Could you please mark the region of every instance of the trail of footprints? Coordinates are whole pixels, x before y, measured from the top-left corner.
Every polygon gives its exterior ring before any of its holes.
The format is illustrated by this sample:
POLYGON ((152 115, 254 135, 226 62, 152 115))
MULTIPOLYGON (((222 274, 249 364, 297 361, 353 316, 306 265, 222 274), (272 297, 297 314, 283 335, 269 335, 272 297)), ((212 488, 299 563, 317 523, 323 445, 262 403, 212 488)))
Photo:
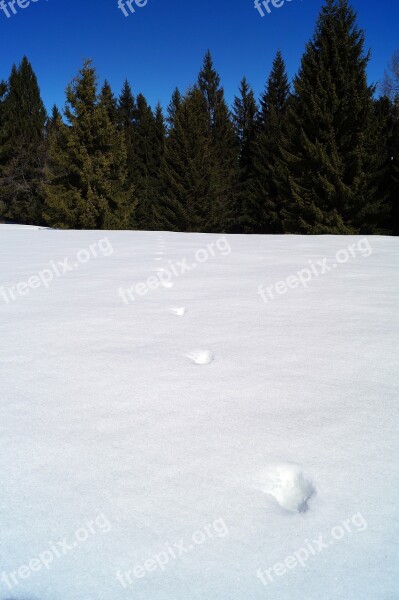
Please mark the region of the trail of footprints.
MULTIPOLYGON (((261 490, 284 510, 293 513, 303 513, 309 510, 308 503, 316 493, 316 488, 312 480, 303 471, 300 465, 292 463, 271 464, 268 468, 258 475, 261 490)), ((210 349, 194 349, 186 355, 186 358, 196 365, 210 365, 215 359, 215 355, 210 349)), ((187 309, 183 305, 169 309, 169 314, 179 318, 184 317, 187 313, 187 309)), ((164 241, 159 236, 158 241, 163 249, 155 254, 159 255, 153 260, 161 260, 163 253, 164 241)), ((162 273, 165 269, 157 268, 155 272, 162 273)), ((164 287, 172 287, 172 283, 171 285, 164 287)))
MULTIPOLYGON (((215 355, 212 351, 205 349, 196 349, 186 354, 186 357, 193 363, 197 365, 209 365, 215 359, 215 355)), ((184 317, 187 313, 187 309, 183 306, 171 308, 168 312, 175 317, 184 317)), ((162 238, 158 237, 159 249, 155 254, 154 260, 158 261, 162 260, 164 252, 164 242, 162 238)), ((173 283, 165 280, 162 284, 164 288, 173 288, 173 283)), ((161 267, 155 269, 156 273, 161 273, 165 271, 165 269, 161 267)))

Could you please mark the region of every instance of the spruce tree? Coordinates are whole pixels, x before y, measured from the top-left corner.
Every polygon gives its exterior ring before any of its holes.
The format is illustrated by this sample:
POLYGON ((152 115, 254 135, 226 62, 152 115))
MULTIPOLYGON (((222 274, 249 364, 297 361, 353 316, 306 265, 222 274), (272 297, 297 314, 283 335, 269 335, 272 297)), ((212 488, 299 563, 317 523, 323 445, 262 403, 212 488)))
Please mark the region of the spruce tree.
POLYGON ((253 158, 252 145, 255 139, 257 129, 258 113, 258 108, 252 88, 244 77, 240 83, 239 96, 235 96, 233 104, 233 121, 240 151, 239 157, 239 161, 242 177, 247 178, 253 171, 253 158))
MULTIPOLYGON (((0 177, 5 164, 6 164, 6 156, 3 150, 2 144, 2 140, 4 133, 4 128, 6 123, 5 114, 5 99, 7 92, 8 87, 6 81, 2 80, 0 82, 0 177)), ((6 204, 2 201, 0 195, 0 218, 6 215, 6 204)), ((1 185, 1 179, 0 181, 0 187, 1 185)))
POLYGON ((162 171, 163 192, 160 203, 156 206, 157 227, 164 230, 198 232, 204 231, 208 227, 210 205, 215 196, 215 173, 212 162, 212 138, 210 129, 208 108, 203 95, 195 85, 187 94, 176 111, 174 118, 173 127, 167 140, 162 171))
POLYGON ((165 119, 161 105, 158 103, 155 110, 154 119, 153 149, 152 172, 152 181, 153 205, 151 215, 151 221, 150 228, 155 229, 155 220, 156 216, 155 205, 159 201, 162 191, 162 187, 161 172, 165 150, 166 138, 166 128, 165 119))
MULTIPOLYGON (((135 151, 135 122, 137 109, 135 100, 129 82, 125 79, 118 102, 117 108, 118 112, 118 129, 123 133, 126 148, 127 160, 127 181, 132 188, 136 189, 136 184, 138 168, 138 158, 135 151)), ((137 228, 136 210, 132 215, 130 224, 131 228, 137 228)))
POLYGON ((7 85, 1 84, 0 117, 0 213, 12 220, 26 224, 42 224, 42 199, 40 193, 40 187, 43 179, 45 158, 45 136, 46 112, 41 98, 36 76, 29 62, 25 56, 18 67, 13 66, 7 85))
POLYGON ((52 108, 52 111, 51 115, 48 120, 48 124, 50 125, 50 129, 53 125, 54 127, 58 126, 59 122, 62 121, 62 116, 60 111, 56 105, 54 104, 52 108))
POLYGON ((253 173, 244 202, 244 215, 245 231, 259 233, 283 233, 282 211, 285 199, 283 191, 286 172, 281 155, 281 149, 286 121, 286 115, 290 92, 290 88, 284 60, 279 50, 273 62, 272 70, 268 79, 265 90, 261 97, 257 136, 252 145, 253 161, 253 173))
POLYGON ((384 96, 375 102, 375 109, 380 129, 381 149, 381 154, 383 162, 383 167, 381 171, 379 194, 385 197, 387 204, 385 229, 394 235, 399 235, 399 94, 397 98, 392 100, 388 96, 384 96))
POLYGON ((137 159, 136 164, 135 182, 136 186, 136 194, 138 202, 137 213, 137 222, 140 229, 153 229, 153 215, 155 198, 154 195, 154 178, 156 169, 154 156, 155 134, 155 121, 153 113, 145 97, 141 93, 137 95, 136 104, 136 112, 134 126, 134 148, 137 159))
POLYGON ((111 122, 116 125, 118 122, 118 115, 117 100, 114 95, 111 87, 108 81, 105 80, 100 92, 99 100, 101 105, 104 106, 111 122))
POLYGON ((46 217, 49 224, 60 228, 95 229, 118 229, 128 227, 131 214, 135 206, 132 195, 132 190, 127 182, 126 149, 123 135, 111 121, 106 107, 97 98, 97 76, 90 60, 85 62, 78 75, 67 88, 65 115, 67 123, 59 122, 55 132, 50 133, 50 158, 44 190, 46 202, 46 217))
POLYGON ((370 56, 364 50, 364 33, 356 25, 356 15, 347 0, 326 0, 319 17, 313 38, 308 44, 302 60, 299 73, 294 82, 294 97, 289 116, 290 127, 284 145, 284 157, 289 173, 287 192, 290 204, 283 212, 284 227, 288 232, 305 233, 372 233, 378 230, 383 219, 384 201, 377 193, 377 182, 379 165, 377 130, 372 101, 374 88, 367 85, 366 68, 370 56))
POLYGON ((167 117, 166 121, 170 129, 174 124, 174 119, 177 111, 181 105, 182 101, 182 96, 178 88, 175 89, 172 95, 171 100, 167 108, 167 117))
POLYGON ((240 170, 239 175, 238 200, 239 204, 238 209, 238 218, 236 226, 236 231, 240 232, 245 231, 248 218, 245 212, 249 189, 254 173, 254 158, 253 145, 257 134, 258 108, 253 91, 244 76, 241 82, 239 91, 240 95, 234 97, 233 110, 233 121, 237 139, 239 146, 239 166, 240 170))
POLYGON ((235 132, 230 113, 224 97, 224 91, 220 84, 220 78, 214 68, 211 55, 209 50, 205 56, 202 68, 198 77, 198 87, 203 96, 208 114, 208 125, 210 129, 212 144, 212 154, 211 159, 214 175, 213 196, 210 200, 208 215, 207 231, 223 232, 233 231, 238 227, 239 219, 239 147, 236 139, 235 132))

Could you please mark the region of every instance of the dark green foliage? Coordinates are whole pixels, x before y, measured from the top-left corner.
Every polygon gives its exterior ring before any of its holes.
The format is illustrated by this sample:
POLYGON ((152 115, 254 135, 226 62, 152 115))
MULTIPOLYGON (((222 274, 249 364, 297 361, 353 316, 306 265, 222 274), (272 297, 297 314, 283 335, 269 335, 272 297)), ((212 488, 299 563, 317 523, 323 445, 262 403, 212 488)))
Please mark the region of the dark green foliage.
POLYGON ((161 105, 158 103, 155 110, 154 119, 153 156, 152 164, 153 196, 153 204, 151 214, 151 221, 148 228, 154 229, 155 225, 154 221, 155 215, 155 206, 162 192, 161 168, 162 168, 165 151, 166 137, 166 125, 161 105))
POLYGON ((114 95, 112 91, 111 86, 106 79, 100 91, 99 101, 101 105, 106 109, 108 116, 112 124, 116 125, 118 122, 118 115, 117 100, 114 95))
POLYGON ((40 188, 43 176, 46 153, 45 137, 46 112, 41 99, 36 77, 28 60, 25 56, 18 67, 13 66, 8 83, 2 82, 0 86, 0 215, 24 224, 42 223, 42 199, 40 188))
POLYGON ((204 230, 209 231, 227 232, 232 231, 236 228, 239 218, 239 147, 230 113, 224 97, 224 92, 220 85, 220 78, 214 68, 211 55, 209 51, 205 55, 203 67, 198 76, 198 87, 203 96, 207 110, 211 141, 211 165, 214 183, 204 230))
POLYGON ((364 35, 348 0, 325 0, 311 41, 307 44, 299 72, 291 89, 282 55, 279 50, 258 105, 251 88, 244 77, 231 114, 209 50, 206 54, 196 84, 184 95, 175 87, 165 118, 159 103, 153 111, 142 93, 135 97, 127 80, 117 100, 107 79, 98 93, 95 70, 88 61, 68 89, 64 115, 55 106, 47 119, 36 78, 27 59, 13 67, 8 81, 0 81, 0 217, 24 223, 46 224, 66 228, 116 228, 243 233, 350 234, 399 233, 399 51, 394 54, 383 84, 384 96, 375 100, 375 88, 367 84, 366 69, 370 57, 365 51, 364 35))
POLYGON ((126 152, 123 133, 118 131, 116 127, 111 121, 106 107, 97 97, 96 73, 89 60, 85 62, 79 74, 67 88, 67 101, 65 110, 66 124, 59 119, 49 137, 50 157, 45 185, 43 187, 46 202, 45 217, 50 225, 63 228, 118 229, 128 227, 131 214, 135 206, 132 195, 132 190, 127 181, 126 152))
POLYGON ((162 177, 163 194, 161 204, 157 212, 158 226, 181 231, 233 231, 238 221, 239 203, 238 191, 239 175, 239 148, 231 118, 220 83, 220 79, 213 67, 211 55, 207 52, 202 69, 199 74, 198 84, 191 89, 183 99, 176 89, 168 109, 169 135, 167 142, 162 177))
POLYGON ((167 118, 166 120, 169 127, 173 127, 174 123, 174 119, 177 111, 181 105, 183 99, 181 94, 178 88, 175 88, 174 92, 173 92, 171 100, 167 108, 167 118))
MULTIPOLYGON (((130 85, 126 79, 123 85, 122 91, 117 104, 118 116, 118 130, 123 133, 126 150, 127 170, 127 180, 129 185, 135 190, 136 186, 136 176, 138 169, 138 159, 135 150, 135 122, 137 109, 135 99, 132 93, 130 85)), ((131 216, 129 224, 131 228, 137 228, 136 211, 131 216)))
POLYGON ((284 61, 280 50, 274 59, 273 67, 260 102, 261 106, 258 123, 258 133, 251 146, 253 167, 252 168, 252 176, 249 180, 243 202, 243 219, 245 231, 261 233, 283 233, 282 211, 285 203, 284 182, 287 178, 285 165, 282 159, 281 149, 286 123, 286 114, 290 89, 284 61))
POLYGON ((163 153, 163 146, 164 126, 162 112, 158 107, 158 112, 157 121, 143 94, 138 94, 136 101, 136 107, 134 125, 134 147, 136 158, 135 176, 136 194, 138 200, 137 217, 137 224, 139 229, 154 229, 154 205, 157 199, 157 193, 159 193, 159 173, 161 157, 163 153))
POLYGON ((379 146, 372 102, 373 89, 367 85, 366 68, 369 57, 364 51, 364 33, 356 26, 356 16, 346 0, 326 0, 318 21, 313 39, 308 43, 294 87, 295 94, 289 114, 289 128, 284 151, 284 157, 289 173, 287 190, 290 206, 283 210, 284 227, 288 232, 305 233, 372 233, 377 231, 383 220, 384 201, 377 193, 376 181, 380 167, 378 154, 379 146))
POLYGON ((397 99, 391 100, 388 96, 384 96, 375 102, 375 110, 380 130, 382 143, 381 152, 383 165, 381 171, 379 194, 386 197, 387 209, 387 218, 385 224, 385 229, 391 232, 395 235, 399 235, 399 94, 397 99))
POLYGON ((239 91, 241 95, 234 98, 233 111, 233 121, 240 151, 239 154, 239 163, 241 171, 241 180, 246 180, 253 171, 253 157, 252 146, 257 133, 258 107, 254 95, 254 93, 244 76, 241 82, 239 91))
POLYGON ((203 231, 209 221, 210 204, 214 194, 215 184, 212 157, 212 141, 210 129, 208 109, 203 94, 195 87, 187 93, 174 116, 174 125, 167 140, 162 174, 163 192, 160 203, 156 211, 158 228, 178 231, 203 231))

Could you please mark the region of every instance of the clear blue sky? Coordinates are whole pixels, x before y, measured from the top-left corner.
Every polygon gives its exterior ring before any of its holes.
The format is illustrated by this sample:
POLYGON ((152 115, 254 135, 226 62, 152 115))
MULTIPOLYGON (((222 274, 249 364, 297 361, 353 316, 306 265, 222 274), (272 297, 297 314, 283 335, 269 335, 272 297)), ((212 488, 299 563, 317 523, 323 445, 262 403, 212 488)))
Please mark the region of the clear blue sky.
MULTIPOLYGON (((146 5, 126 18, 117 6, 117 0, 37 0, 24 9, 18 8, 17 13, 8 19, 0 9, 0 78, 7 77, 13 62, 18 62, 25 53, 35 69, 46 106, 50 107, 55 102, 63 108, 65 87, 77 72, 86 56, 92 58, 98 70, 100 81, 107 77, 118 95, 124 79, 128 78, 135 93, 142 91, 153 106, 159 99, 164 107, 168 102, 172 91, 176 85, 183 91, 195 80, 205 51, 210 47, 229 102, 236 92, 241 78, 245 74, 258 95, 263 88, 276 50, 281 47, 291 77, 296 73, 305 44, 312 34, 316 17, 322 4, 322 0, 291 0, 262 18, 255 9, 252 0, 149 0, 146 5)), ((370 81, 376 82, 381 78, 388 61, 399 44, 399 0, 353 0, 360 24, 366 31, 367 46, 372 49, 372 59, 369 68, 370 81)))

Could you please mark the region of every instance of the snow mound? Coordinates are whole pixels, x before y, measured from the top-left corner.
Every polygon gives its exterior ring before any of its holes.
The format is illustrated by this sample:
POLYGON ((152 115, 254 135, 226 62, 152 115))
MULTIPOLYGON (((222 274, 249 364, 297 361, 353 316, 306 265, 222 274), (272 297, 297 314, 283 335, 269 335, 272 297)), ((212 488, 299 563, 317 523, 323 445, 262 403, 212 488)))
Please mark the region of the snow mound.
POLYGON ((186 312, 186 308, 184 307, 176 307, 178 308, 174 308, 170 309, 170 313, 176 316, 184 316, 186 312))
POLYGON ((186 356, 196 364, 201 365, 206 365, 211 363, 214 359, 215 358, 214 353, 208 350, 195 350, 197 351, 193 351, 186 356))
POLYGON ((315 488, 312 481, 304 474, 301 468, 297 465, 289 463, 284 463, 271 466, 267 470, 262 477, 262 482, 264 479, 263 491, 273 497, 281 507, 289 511, 302 513, 308 510, 308 502, 315 493, 315 488))

